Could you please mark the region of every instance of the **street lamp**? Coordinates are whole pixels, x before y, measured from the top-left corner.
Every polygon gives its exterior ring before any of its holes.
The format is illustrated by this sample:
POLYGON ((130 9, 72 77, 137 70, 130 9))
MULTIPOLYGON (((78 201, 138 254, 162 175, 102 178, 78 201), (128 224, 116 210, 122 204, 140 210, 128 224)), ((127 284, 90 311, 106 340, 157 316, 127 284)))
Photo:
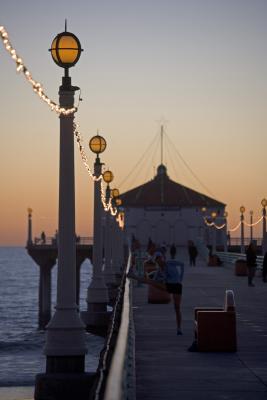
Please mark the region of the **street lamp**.
MULTIPOLYGON (((92 152, 96 154, 97 154, 97 157, 95 158, 99 159, 99 154, 105 151, 106 147, 106 141, 103 137, 98 134, 97 135, 92 137, 89 142, 89 147, 92 152)), ((99 176, 101 174, 101 170, 100 172, 99 176)))
POLYGON ((115 198, 115 203, 117 207, 121 206, 122 202, 122 200, 118 197, 115 198))
POLYGON ((209 228, 207 224, 207 209, 204 205, 201 209, 202 214, 202 218, 204 222, 203 239, 205 240, 206 246, 209 242, 209 228))
POLYGON ((212 229, 212 253, 213 255, 216 251, 216 233, 215 222, 217 215, 217 214, 214 210, 212 213, 211 211, 211 216, 213 224, 212 229))
POLYGON ((115 188, 111 190, 111 195, 113 199, 117 199, 115 198, 119 197, 120 194, 118 189, 116 188, 115 188))
POLYGON ((109 189, 110 192, 109 183, 111 183, 113 181, 114 177, 113 173, 109 170, 106 170, 103 174, 103 179, 105 182, 106 184, 107 182, 107 186, 109 189))
POLYGON ((240 213, 241 213, 240 217, 241 225, 241 253, 244 253, 245 252, 244 239, 244 216, 245 208, 246 207, 242 206, 240 208, 240 213))
POLYGON ((105 151, 106 147, 106 140, 98 134, 92 137, 89 142, 89 148, 96 156, 94 164, 94 175, 96 179, 94 182, 94 211, 93 234, 94 238, 93 249, 93 276, 87 292, 87 311, 85 319, 88 328, 95 328, 106 329, 108 314, 107 312, 108 296, 108 291, 104 281, 102 272, 103 262, 103 243, 102 220, 103 211, 101 199, 101 180, 99 179, 102 173, 102 165, 99 155, 105 151))
POLYGON ((66 26, 65 31, 57 35, 54 39, 52 43, 50 51, 53 59, 56 64, 61 67, 65 69, 65 77, 68 76, 68 69, 74 66, 78 61, 83 50, 80 43, 79 39, 72 33, 66 31, 66 26))
POLYGON ((30 208, 27 209, 28 215, 28 233, 27 246, 32 245, 33 241, 32 243, 32 211, 34 211, 30 208))
MULTIPOLYGON (((111 216, 109 211, 107 211, 105 217, 105 243, 104 247, 105 263, 105 268, 104 272, 105 276, 105 282, 108 288, 109 299, 111 304, 113 304, 115 300, 117 293, 117 288, 115 274, 111 263, 112 255, 112 235, 111 228, 112 230, 111 221, 111 216)), ((103 174, 103 179, 107 185, 106 190, 106 203, 109 204, 111 197, 111 192, 109 184, 113 181, 114 177, 113 173, 109 170, 106 170, 103 174)))
MULTIPOLYGON (((113 271, 115 272, 116 276, 116 280, 117 284, 119 284, 121 279, 122 257, 123 246, 122 243, 123 238, 122 236, 122 232, 120 228, 118 223, 117 218, 113 218, 112 225, 113 230, 112 239, 112 261, 113 271)), ((122 203, 122 201, 119 197, 120 194, 118 189, 116 188, 115 188, 111 190, 112 202, 116 207, 120 207, 122 203)), ((117 208, 117 212, 119 211, 117 208)))
POLYGON ((227 235, 228 237, 227 232, 227 222, 228 212, 226 211, 224 211, 224 214, 223 214, 225 226, 224 231, 224 252, 227 252, 227 235))
POLYGON ((253 210, 251 210, 250 213, 250 242, 254 241, 253 240, 253 210))
POLYGON ((266 238, 266 213, 267 199, 265 198, 263 198, 261 202, 262 208, 263 221, 262 230, 263 228, 262 235, 262 253, 264 256, 267 247, 266 238))
MULTIPOLYGON (((76 301, 76 255, 75 232, 75 191, 74 168, 74 130, 73 123, 75 114, 71 113, 61 113, 59 117, 60 121, 60 159, 59 182, 59 215, 58 238, 58 266, 56 310, 51 320, 47 326, 45 351, 46 357, 46 374, 39 374, 36 378, 36 389, 35 393, 36 399, 56 396, 54 392, 61 393, 62 399, 66 394, 67 382, 80 392, 76 396, 82 398, 82 393, 88 389, 88 374, 84 374, 84 363, 87 350, 85 340, 85 327, 80 318, 76 301), (58 375, 62 376, 58 381, 58 375), (74 373, 76 378, 72 379, 74 373)), ((79 59, 82 50, 79 40, 74 34, 67 32, 65 26, 65 31, 57 35, 53 41, 50 51, 53 59, 58 66, 62 67, 65 71, 59 91, 59 103, 61 108, 74 109, 74 94, 79 88, 71 85, 71 79, 68 74, 69 68, 74 66, 79 59)))

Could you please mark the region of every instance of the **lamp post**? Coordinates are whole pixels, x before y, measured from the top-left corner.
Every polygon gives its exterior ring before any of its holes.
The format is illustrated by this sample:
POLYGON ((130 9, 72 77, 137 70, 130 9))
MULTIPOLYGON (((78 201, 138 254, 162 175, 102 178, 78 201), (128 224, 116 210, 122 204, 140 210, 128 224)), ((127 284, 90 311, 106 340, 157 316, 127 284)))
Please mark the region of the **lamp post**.
POLYGON ((32 239, 32 209, 30 208, 27 209, 28 215, 28 233, 27 246, 31 245, 33 244, 32 239))
MULTIPOLYGON (((116 296, 117 291, 116 290, 117 286, 116 283, 115 274, 112 267, 111 263, 112 253, 112 247, 111 236, 112 238, 111 229, 111 223, 110 212, 108 211, 105 216, 105 241, 104 245, 105 265, 104 276, 105 274, 105 282, 108 288, 110 302, 113 302, 116 296)), ((108 204, 110 200, 111 196, 111 192, 109 184, 113 181, 114 177, 112 171, 106 170, 103 175, 103 180, 107 183, 106 192, 106 203, 108 204)))
POLYGON ((118 212, 116 220, 117 224, 118 240, 117 246, 118 250, 118 259, 119 263, 118 264, 120 268, 120 273, 122 272, 121 270, 123 266, 124 258, 124 253, 123 249, 124 239, 123 231, 124 223, 124 212, 122 206, 122 202, 121 198, 117 197, 115 200, 115 203, 118 210, 118 212))
POLYGON ((245 253, 244 236, 244 216, 245 208, 246 207, 242 206, 240 208, 240 213, 241 213, 240 217, 241 225, 241 253, 245 253))
POLYGON ((251 210, 250 213, 250 242, 254 241, 253 240, 253 210, 251 210))
POLYGON ((94 237, 93 248, 93 276, 87 292, 87 310, 85 322, 89 330, 106 328, 108 315, 107 311, 108 297, 108 291, 104 281, 102 272, 103 262, 103 243, 102 220, 101 188, 101 180, 99 178, 102 173, 102 164, 99 157, 100 154, 106 150, 106 142, 104 138, 98 134, 89 140, 89 147, 92 152, 96 154, 96 157, 94 165, 94 175, 96 179, 94 182, 94 214, 93 233, 94 237))
MULTIPOLYGON (((216 251, 216 229, 214 225, 213 226, 212 235, 212 252, 213 256, 216 251)), ((217 214, 214 210, 211 214, 213 224, 214 224, 215 224, 215 222, 217 214)))
POLYGON ((209 241, 208 239, 209 237, 207 222, 207 209, 204 205, 201 209, 203 221, 204 221, 204 225, 203 236, 205 237, 203 237, 205 245, 207 246, 207 245, 209 241))
MULTIPOLYGON (((115 273, 116 279, 116 283, 119 284, 121 279, 121 269, 119 247, 119 230, 117 222, 115 218, 113 218, 112 225, 112 264, 113 270, 115 273)), ((121 199, 119 199, 120 192, 117 188, 113 188, 111 191, 112 200, 113 204, 117 206, 121 203, 121 199)))
POLYGON ((224 233, 224 252, 227 252, 227 221, 228 213, 226 210, 224 213, 224 220, 225 224, 224 233))
MULTIPOLYGON (((46 343, 44 351, 46 356, 46 374, 40 374, 36 376, 35 399, 51 398, 66 399, 71 390, 77 391, 77 398, 84 399, 88 388, 90 378, 89 374, 84 373, 84 367, 85 355, 87 351, 85 341, 85 327, 80 318, 76 301, 76 256, 75 233, 75 199, 74 168, 74 142, 73 127, 74 113, 61 113, 59 117, 60 123, 59 202, 58 249, 58 265, 56 311, 46 329, 46 343)), ((59 91, 59 106, 66 109, 72 109, 74 105, 74 94, 78 87, 72 86, 69 74, 69 68, 75 65, 79 59, 82 50, 79 40, 74 34, 67 32, 65 26, 65 31, 57 35, 53 41, 50 51, 53 59, 58 66, 62 67, 65 71, 59 91)))
POLYGON ((263 219, 262 230, 262 254, 264 255, 266 251, 267 247, 267 245, 266 240, 267 242, 266 235, 266 213, 267 199, 265 198, 261 200, 262 210, 263 219))

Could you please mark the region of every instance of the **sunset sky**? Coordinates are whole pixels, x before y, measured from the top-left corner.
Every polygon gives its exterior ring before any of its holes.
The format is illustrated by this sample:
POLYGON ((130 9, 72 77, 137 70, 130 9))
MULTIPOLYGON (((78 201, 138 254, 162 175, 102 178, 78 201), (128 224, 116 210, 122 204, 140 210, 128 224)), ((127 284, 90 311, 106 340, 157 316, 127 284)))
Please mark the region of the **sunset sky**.
MULTIPOLYGON (((73 84, 81 87, 83 100, 76 115, 91 164, 94 158, 87 145, 88 141, 98 130, 107 139, 107 148, 101 159, 115 174, 114 184, 123 192, 152 178, 156 167, 160 162, 160 151, 152 146, 146 158, 152 162, 146 163, 138 173, 125 180, 146 149, 160 131, 160 121, 166 119, 165 128, 168 136, 189 166, 215 198, 227 204, 230 228, 239 222, 239 206, 246 206, 245 219, 249 221, 249 211, 253 209, 256 220, 261 215, 261 199, 267 196, 266 174, 267 126, 267 4, 266 0, 129 0, 72 1, 10 0, 2 3, 0 23, 8 31, 11 42, 35 79, 42 83, 48 96, 57 101, 63 70, 54 64, 48 51, 55 35, 64 30, 64 20, 68 19, 68 29, 79 37, 84 51, 77 65, 70 70, 73 84)), ((58 202, 59 119, 34 93, 22 74, 16 72, 15 65, 1 43, 0 50, 1 75, 0 170, 1 177, 0 220, 0 245, 24 245, 26 241, 27 206, 33 208, 33 232, 37 237, 43 229, 48 236, 53 235, 57 226, 58 202)), ((76 147, 76 232, 82 236, 92 235, 92 182, 81 162, 79 153, 76 147)), ((166 150, 163 156, 170 178, 203 193, 210 195, 183 165, 173 150, 172 157, 166 150)))

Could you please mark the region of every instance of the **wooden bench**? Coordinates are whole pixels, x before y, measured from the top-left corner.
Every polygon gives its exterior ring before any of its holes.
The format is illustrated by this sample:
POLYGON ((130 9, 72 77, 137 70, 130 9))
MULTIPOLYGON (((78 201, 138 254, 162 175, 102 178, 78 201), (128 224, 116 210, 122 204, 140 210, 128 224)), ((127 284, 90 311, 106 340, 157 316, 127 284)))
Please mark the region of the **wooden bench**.
POLYGON ((232 290, 226 290, 225 295, 225 302, 223 308, 203 307, 195 308, 195 337, 198 351, 209 352, 235 352, 237 349, 236 326, 236 318, 234 294, 232 290))

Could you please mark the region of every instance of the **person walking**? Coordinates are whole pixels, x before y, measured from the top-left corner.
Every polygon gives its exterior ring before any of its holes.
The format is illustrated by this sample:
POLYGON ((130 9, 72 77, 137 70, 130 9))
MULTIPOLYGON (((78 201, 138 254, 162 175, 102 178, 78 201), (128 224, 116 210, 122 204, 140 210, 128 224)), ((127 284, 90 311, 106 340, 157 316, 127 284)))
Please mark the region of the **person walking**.
POLYGON ((189 257, 190 266, 196 266, 196 260, 198 253, 197 249, 193 241, 189 241, 188 245, 188 249, 189 257))
POLYGON ((154 260, 158 267, 152 279, 147 275, 140 277, 131 271, 127 275, 128 278, 131 278, 143 283, 151 285, 161 290, 166 291, 171 294, 174 306, 176 318, 177 331, 177 335, 182 335, 181 326, 182 319, 181 310, 182 288, 182 284, 184 273, 184 263, 173 258, 166 261, 162 253, 157 251, 154 256, 154 260))
POLYGON ((246 251, 246 257, 248 276, 248 286, 252 287, 256 286, 253 283, 253 277, 254 279, 257 263, 256 265, 257 256, 256 251, 256 247, 254 243, 252 242, 251 242, 248 247, 246 251))
POLYGON ((262 276, 263 282, 267 282, 267 252, 266 250, 263 261, 263 265, 262 276))

